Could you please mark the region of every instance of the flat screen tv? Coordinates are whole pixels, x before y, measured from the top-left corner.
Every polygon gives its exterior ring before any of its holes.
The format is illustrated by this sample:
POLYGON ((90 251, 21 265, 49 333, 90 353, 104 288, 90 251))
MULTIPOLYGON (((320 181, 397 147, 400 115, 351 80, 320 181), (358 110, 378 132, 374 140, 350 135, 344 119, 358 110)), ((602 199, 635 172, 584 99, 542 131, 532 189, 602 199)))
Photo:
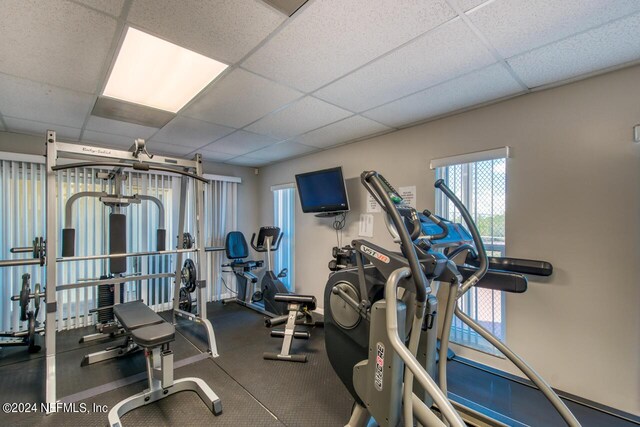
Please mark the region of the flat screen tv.
POLYGON ((299 174, 295 176, 299 195, 303 212, 308 213, 321 213, 328 214, 348 211, 349 207, 346 189, 341 167, 334 168, 299 174))

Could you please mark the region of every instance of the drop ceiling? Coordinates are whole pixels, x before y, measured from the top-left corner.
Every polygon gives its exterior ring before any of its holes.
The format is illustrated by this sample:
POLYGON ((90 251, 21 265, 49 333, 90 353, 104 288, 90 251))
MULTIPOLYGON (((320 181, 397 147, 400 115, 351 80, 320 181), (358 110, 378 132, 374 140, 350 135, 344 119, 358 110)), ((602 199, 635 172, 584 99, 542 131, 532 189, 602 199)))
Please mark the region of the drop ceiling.
POLYGON ((206 160, 255 167, 326 149, 483 104, 632 64, 640 60, 640 1, 630 0, 309 0, 290 17, 260 0, 75 0, 3 0, 0 29, 0 130, 40 135, 52 128, 64 140, 127 148, 135 138, 146 138, 153 152, 188 157, 200 152, 206 160), (128 25, 230 65, 228 69, 190 102, 165 127, 157 128, 92 116, 91 111, 103 88, 120 42, 128 25))

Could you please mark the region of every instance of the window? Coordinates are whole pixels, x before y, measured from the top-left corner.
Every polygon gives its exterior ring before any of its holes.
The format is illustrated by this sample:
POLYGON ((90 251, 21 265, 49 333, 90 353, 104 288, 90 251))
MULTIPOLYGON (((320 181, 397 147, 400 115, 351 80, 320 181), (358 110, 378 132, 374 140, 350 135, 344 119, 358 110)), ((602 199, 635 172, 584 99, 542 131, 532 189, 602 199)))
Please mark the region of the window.
POLYGON ((294 270, 295 217, 295 189, 292 183, 281 186, 272 187, 274 202, 274 225, 280 228, 284 235, 283 235, 279 250, 275 252, 274 271, 276 275, 284 268, 288 268, 288 275, 280 279, 292 293, 295 288, 294 281, 295 277, 294 270))
MULTIPOLYGON (((446 183, 468 208, 477 225, 488 255, 493 256, 505 256, 506 158, 482 160, 469 163, 446 165, 436 169, 437 179, 444 179, 446 183)), ((479 288, 473 288, 457 302, 462 310, 501 340, 505 339, 505 297, 503 292, 479 288)), ((463 345, 493 354, 498 353, 490 344, 458 319, 454 318, 451 333, 451 341, 463 345)), ((436 196, 436 210, 439 215, 455 222, 464 222, 452 204, 440 191, 436 196)))

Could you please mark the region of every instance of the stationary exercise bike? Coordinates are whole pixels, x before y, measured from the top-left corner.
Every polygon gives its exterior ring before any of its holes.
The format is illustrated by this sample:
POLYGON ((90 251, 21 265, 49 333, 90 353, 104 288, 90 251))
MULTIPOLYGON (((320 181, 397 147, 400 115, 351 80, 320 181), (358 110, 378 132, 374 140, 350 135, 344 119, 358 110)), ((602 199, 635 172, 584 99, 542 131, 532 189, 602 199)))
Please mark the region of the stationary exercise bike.
POLYGON ((236 277, 237 287, 236 298, 232 299, 239 304, 271 317, 288 314, 287 303, 275 299, 276 294, 292 294, 280 279, 286 277, 288 269, 284 268, 277 276, 272 270, 271 252, 278 250, 283 236, 279 228, 274 226, 262 226, 257 235, 253 233, 250 246, 257 252, 266 253, 267 268, 260 284, 260 290, 255 290, 259 278, 252 272, 264 265, 264 261, 249 260, 248 245, 242 232, 234 231, 227 234, 225 242, 225 249, 227 257, 231 262, 222 266, 231 268, 236 277))
POLYGON ((288 273, 288 268, 283 268, 277 275, 272 271, 271 253, 278 250, 284 234, 278 227, 272 226, 262 226, 259 231, 256 239, 256 234, 252 234, 251 245, 256 252, 265 253, 267 268, 261 282, 261 295, 265 310, 279 316, 288 314, 287 303, 275 299, 276 294, 292 294, 280 279, 286 277, 288 273))

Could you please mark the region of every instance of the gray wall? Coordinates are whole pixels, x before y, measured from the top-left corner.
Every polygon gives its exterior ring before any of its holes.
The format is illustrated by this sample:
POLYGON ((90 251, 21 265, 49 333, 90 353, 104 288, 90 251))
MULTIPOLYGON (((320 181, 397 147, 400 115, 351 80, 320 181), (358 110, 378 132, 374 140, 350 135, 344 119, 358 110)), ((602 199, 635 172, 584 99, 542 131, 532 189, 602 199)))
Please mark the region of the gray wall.
MULTIPOLYGON (((506 296, 507 342, 537 369, 555 387, 633 413, 640 413, 640 309, 639 258, 640 220, 640 144, 632 143, 632 127, 640 121, 640 67, 634 67, 549 90, 528 95, 400 131, 263 168, 260 172, 260 220, 266 224, 273 221, 271 185, 292 182, 296 173, 341 165, 346 175, 352 207, 345 231, 345 243, 357 237, 359 213, 365 211, 365 192, 357 180, 361 171, 372 169, 380 171, 396 186, 417 185, 419 208, 434 208, 434 172, 427 167, 431 159, 509 145, 513 155, 507 166, 507 187, 506 240, 508 256, 549 260, 556 270, 550 280, 531 280, 527 294, 506 296)), ((327 263, 336 240, 330 221, 302 213, 298 203, 296 215, 296 291, 317 295, 320 300, 328 274, 327 263)), ((507 361, 467 349, 456 348, 459 354, 514 373, 507 361)), ((391 244, 380 214, 375 214, 374 241, 386 245, 391 244)))
MULTIPOLYGON (((257 202, 258 176, 255 175, 253 168, 229 165, 217 163, 205 162, 203 168, 205 173, 239 177, 243 180, 239 186, 238 197, 238 223, 240 231, 251 234, 257 227, 257 202)), ((40 136, 29 135, 6 132, 0 132, 0 151, 29 154, 43 155, 45 150, 44 141, 44 135, 40 136)))

